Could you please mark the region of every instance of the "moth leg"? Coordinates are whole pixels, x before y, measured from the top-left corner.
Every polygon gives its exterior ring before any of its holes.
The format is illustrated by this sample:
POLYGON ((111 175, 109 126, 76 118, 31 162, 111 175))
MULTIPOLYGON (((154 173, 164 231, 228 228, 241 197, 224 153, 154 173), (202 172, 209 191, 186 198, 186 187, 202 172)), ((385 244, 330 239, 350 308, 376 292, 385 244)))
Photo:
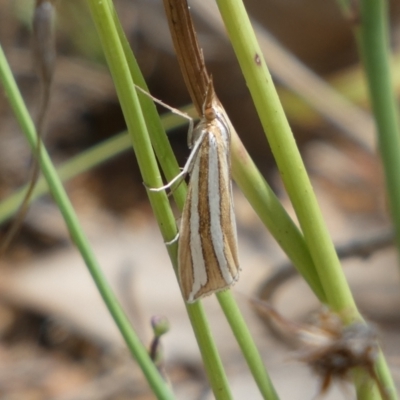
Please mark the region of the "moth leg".
POLYGON ((186 176, 188 172, 183 169, 179 174, 168 183, 167 184, 157 188, 151 188, 149 187, 145 184, 146 187, 148 187, 149 191, 155 192, 159 192, 165 190, 170 189, 176 184, 178 185, 174 188, 176 189, 179 185, 183 181, 186 176))
POLYGON ((176 184, 180 184, 187 175, 191 173, 194 165, 194 161, 197 155, 200 148, 201 143, 207 132, 208 131, 202 131, 200 136, 198 140, 196 141, 194 146, 191 152, 185 165, 180 173, 168 183, 158 188, 149 188, 149 191, 158 192, 163 190, 170 189, 176 184))

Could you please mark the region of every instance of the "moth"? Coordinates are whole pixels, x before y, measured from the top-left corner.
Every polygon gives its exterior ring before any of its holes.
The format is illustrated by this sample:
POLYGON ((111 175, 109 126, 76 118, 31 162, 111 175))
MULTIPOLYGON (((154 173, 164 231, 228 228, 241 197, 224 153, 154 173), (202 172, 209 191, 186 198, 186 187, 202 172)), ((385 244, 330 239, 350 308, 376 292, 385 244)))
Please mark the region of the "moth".
POLYGON ((190 155, 181 173, 166 185, 155 190, 162 190, 171 187, 182 180, 188 173, 190 177, 187 196, 182 213, 178 243, 178 277, 183 296, 186 302, 191 303, 203 297, 228 288, 238 280, 240 270, 238 257, 236 225, 233 206, 230 165, 230 145, 231 139, 230 124, 227 120, 224 111, 217 100, 211 79, 210 79, 203 107, 203 115, 199 122, 194 129, 189 129, 188 138, 188 145, 191 150, 190 155))

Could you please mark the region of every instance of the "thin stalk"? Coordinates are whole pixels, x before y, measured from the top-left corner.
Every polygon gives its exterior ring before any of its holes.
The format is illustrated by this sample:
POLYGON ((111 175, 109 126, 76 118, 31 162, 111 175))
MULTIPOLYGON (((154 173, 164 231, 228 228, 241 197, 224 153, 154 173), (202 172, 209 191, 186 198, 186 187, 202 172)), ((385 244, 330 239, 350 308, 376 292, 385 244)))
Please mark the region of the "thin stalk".
POLYGON ((279 398, 276 392, 264 365, 263 361, 251 335, 246 323, 230 291, 225 291, 217 294, 218 301, 226 317, 234 335, 240 347, 252 374, 261 393, 264 399, 269 400, 278 400, 279 398))
POLYGON ((319 277, 303 236, 298 228, 286 211, 273 191, 267 183, 257 168, 241 142, 236 135, 232 135, 232 141, 231 145, 232 153, 232 176, 261 220, 271 233, 279 245, 292 262, 298 271, 304 278, 320 301, 326 304, 327 300, 319 277))
POLYGON ((217 0, 218 5, 232 44, 253 99, 265 132, 278 166, 281 176, 298 218, 308 248, 315 265, 325 293, 327 302, 334 311, 340 312, 352 319, 359 317, 353 298, 322 216, 314 193, 298 149, 263 56, 245 9, 241 0, 217 0))
POLYGON ((222 362, 218 354, 218 350, 212 335, 211 331, 208 326, 204 330, 204 322, 207 318, 203 307, 201 301, 196 302, 191 304, 185 303, 190 321, 194 331, 204 364, 207 375, 214 395, 217 400, 222 399, 226 400, 233 399, 229 385, 229 383, 225 375, 222 362))
MULTIPOLYGON (((153 100, 139 91, 138 95, 141 107, 146 123, 150 139, 158 160, 165 175, 168 182, 172 180, 179 172, 179 166, 173 152, 162 124, 153 100)), ((125 35, 120 22, 113 8, 111 8, 114 18, 114 23, 118 33, 119 39, 122 45, 128 66, 133 82, 147 92, 149 92, 146 83, 125 35)), ((182 209, 185 201, 187 188, 184 181, 182 184, 175 188, 172 194, 179 208, 182 209)))
MULTIPOLYGON (((42 145, 39 157, 41 169, 49 187, 50 191, 62 214, 72 238, 83 258, 104 301, 119 329, 130 351, 140 366, 153 391, 161 399, 170 400, 174 398, 170 389, 159 373, 149 356, 145 348, 132 328, 128 319, 124 313, 101 270, 99 265, 91 249, 72 206, 52 164, 44 145, 42 145)), ((0 78, 9 101, 19 123, 32 149, 36 149, 37 143, 37 136, 34 125, 22 98, 5 57, 2 49, 0 46, 0 78)))
POLYGON ((400 257, 400 138, 400 132, 399 111, 391 75, 388 24, 388 3, 383 0, 360 0, 360 25, 357 34, 362 60, 365 68, 372 107, 375 117, 377 128, 379 148, 382 157, 389 203, 392 218, 396 233, 396 243, 400 257))
MULTIPOLYGON (((116 26, 116 16, 111 2, 106 1, 102 2, 95 0, 87 0, 94 21, 100 38, 110 71, 112 75, 125 119, 142 176, 147 187, 160 187, 162 183, 146 124, 140 105, 125 52, 126 51, 120 37, 121 33, 116 26)), ((193 327, 203 358, 204 365, 214 394, 217 399, 227 400, 232 398, 228 382, 217 351, 212 339, 209 327, 200 303, 187 307, 190 319, 194 322, 193 327)), ((169 242, 175 238, 177 233, 176 224, 165 192, 152 192, 148 190, 148 196, 164 239, 169 242)), ((176 257, 177 243, 167 246, 173 265, 176 266, 176 257)))
MULTIPOLYGON (((388 3, 384 0, 363 0, 359 1, 360 13, 359 19, 360 25, 355 31, 356 36, 367 77, 370 98, 376 122, 378 137, 379 148, 382 158, 389 204, 396 235, 396 243, 398 251, 398 257, 400 258, 400 133, 399 111, 393 84, 390 63, 388 3)), ((388 399, 392 400, 397 399, 397 393, 392 376, 382 354, 377 361, 377 373, 381 381, 388 392, 388 399)))

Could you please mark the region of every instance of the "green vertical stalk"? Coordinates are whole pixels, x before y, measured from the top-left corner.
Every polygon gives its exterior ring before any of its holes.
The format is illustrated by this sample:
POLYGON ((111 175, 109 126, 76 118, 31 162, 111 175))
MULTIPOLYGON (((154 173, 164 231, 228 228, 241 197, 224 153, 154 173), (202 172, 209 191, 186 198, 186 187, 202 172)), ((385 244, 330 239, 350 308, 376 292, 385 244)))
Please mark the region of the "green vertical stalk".
POLYGON ((267 372, 259 352, 256 346, 245 321, 236 303, 233 298, 232 294, 229 290, 217 293, 217 298, 222 309, 243 354, 256 383, 262 395, 265 400, 279 400, 278 396, 267 372))
POLYGON ((391 214, 396 233, 396 243, 400 257, 400 135, 399 110, 396 100, 390 68, 390 58, 388 28, 388 6, 386 0, 360 0, 360 27, 357 31, 357 36, 360 47, 362 60, 365 68, 372 107, 375 117, 377 128, 379 148, 382 159, 391 214))
POLYGON ((314 193, 294 138, 263 56, 244 6, 241 0, 217 0, 218 5, 232 44, 257 110, 281 176, 298 218, 308 248, 318 273, 328 304, 334 311, 341 312, 351 319, 359 317, 354 301, 321 213, 314 193))
MULTIPOLYGON (((130 351, 140 366, 152 389, 159 399, 172 400, 174 397, 169 387, 160 375, 149 355, 131 326, 119 303, 111 289, 91 249, 88 241, 80 225, 77 217, 46 150, 42 144, 39 159, 41 169, 49 187, 50 191, 62 214, 72 239, 79 250, 98 289, 110 313, 117 325, 130 351)), ((34 125, 20 93, 1 47, 0 48, 0 79, 15 115, 33 151, 37 148, 37 136, 34 125)))
MULTIPOLYGON (((362 60, 366 73, 371 103, 376 122, 379 148, 381 154, 384 171, 390 210, 396 234, 396 242, 399 259, 400 257, 400 132, 399 110, 393 85, 390 67, 390 53, 388 19, 388 3, 384 0, 360 0, 359 4, 360 8, 360 25, 355 31, 362 60)), ((377 373, 388 392, 388 399, 393 400, 397 399, 397 392, 389 369, 381 353, 377 363, 377 373)))
MULTIPOLYGON (((162 186, 162 182, 146 123, 132 77, 133 57, 129 56, 129 61, 126 55, 127 50, 125 39, 121 38, 122 32, 118 27, 115 11, 110 0, 87 0, 106 58, 116 89, 138 163, 145 185, 149 188, 156 188, 162 186)), ((231 400, 232 396, 225 372, 210 331, 201 303, 197 303, 193 305, 187 305, 187 309, 198 343, 202 355, 205 368, 209 381, 216 399, 225 400, 231 400)), ((155 192, 147 190, 148 196, 165 242, 171 242, 176 236, 177 231, 175 221, 165 191, 155 192)), ((177 242, 166 246, 172 262, 176 267, 177 251, 177 242)), ((169 165, 171 173, 174 165, 169 165)))

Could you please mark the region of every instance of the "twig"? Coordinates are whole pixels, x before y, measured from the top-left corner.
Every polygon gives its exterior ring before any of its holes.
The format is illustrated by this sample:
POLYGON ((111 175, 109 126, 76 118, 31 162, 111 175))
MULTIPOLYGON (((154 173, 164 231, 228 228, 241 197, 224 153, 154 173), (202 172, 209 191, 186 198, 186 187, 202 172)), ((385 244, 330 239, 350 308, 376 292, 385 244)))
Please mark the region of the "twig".
POLYGON ((42 139, 44 136, 44 129, 45 119, 50 99, 50 94, 53 77, 55 61, 54 31, 53 29, 54 9, 53 0, 36 0, 36 5, 33 17, 33 57, 40 80, 41 88, 39 111, 35 123, 37 134, 37 142, 34 161, 29 185, 23 200, 16 215, 15 219, 7 233, 0 247, 0 256, 4 254, 13 239, 19 230, 28 210, 28 206, 34 189, 38 180, 40 169, 39 160, 42 144, 42 139))

